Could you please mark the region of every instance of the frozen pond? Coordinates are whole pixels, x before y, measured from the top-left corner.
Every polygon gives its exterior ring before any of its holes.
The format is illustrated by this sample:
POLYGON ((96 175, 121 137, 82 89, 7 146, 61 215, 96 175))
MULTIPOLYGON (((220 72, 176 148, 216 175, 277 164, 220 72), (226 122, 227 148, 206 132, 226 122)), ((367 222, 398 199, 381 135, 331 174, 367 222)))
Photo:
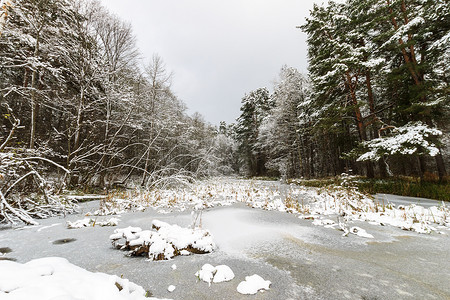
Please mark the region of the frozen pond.
MULTIPOLYGON (((251 208, 241 203, 204 209, 202 219, 202 227, 210 231, 219 249, 209 254, 178 256, 168 261, 149 261, 143 257, 126 257, 124 252, 114 249, 108 239, 116 227, 88 227, 76 229, 66 229, 66 222, 82 219, 85 213, 99 207, 99 200, 82 204, 80 215, 42 220, 39 226, 0 230, 0 249, 9 249, 0 259, 10 259, 23 263, 37 258, 58 256, 66 258, 72 263, 93 272, 101 272, 122 276, 140 285, 157 297, 179 299, 450 299, 450 288, 448 281, 450 274, 450 243, 448 234, 420 234, 390 226, 379 226, 356 220, 351 222, 373 234, 374 239, 367 239, 356 235, 342 236, 342 232, 321 226, 313 226, 311 220, 300 219, 296 214, 251 208), (236 277, 229 282, 215 283, 210 286, 193 275, 206 263, 214 266, 224 264, 232 269, 236 277), (241 295, 236 290, 237 285, 248 276, 256 274, 272 282, 270 290, 253 296, 241 295), (167 291, 170 285, 177 286, 173 292, 167 291)), ((191 210, 161 214, 151 208, 141 212, 130 212, 121 214, 118 229, 133 225, 149 230, 154 219, 186 227, 192 223, 191 210)))

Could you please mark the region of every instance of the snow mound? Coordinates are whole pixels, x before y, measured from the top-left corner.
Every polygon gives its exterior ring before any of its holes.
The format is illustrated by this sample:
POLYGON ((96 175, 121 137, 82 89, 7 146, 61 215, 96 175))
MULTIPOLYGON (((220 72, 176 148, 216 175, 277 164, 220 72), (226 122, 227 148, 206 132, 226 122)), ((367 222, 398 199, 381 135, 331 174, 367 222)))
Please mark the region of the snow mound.
POLYGON ((351 227, 349 231, 344 233, 344 235, 348 235, 348 233, 351 233, 362 237, 369 238, 374 238, 373 235, 372 235, 368 233, 363 229, 359 227, 355 226, 353 227, 351 227))
POLYGON ((257 274, 253 274, 255 275, 245 277, 245 281, 242 281, 237 287, 237 291, 242 294, 256 294, 259 290, 263 291, 265 290, 269 290, 269 288, 271 284, 271 282, 267 280, 265 280, 257 274))
POLYGON ((172 285, 170 285, 167 290, 170 292, 173 292, 176 288, 176 286, 172 285))
POLYGON ((235 276, 231 268, 226 265, 219 265, 215 267, 209 264, 204 264, 201 269, 195 273, 195 276, 199 278, 199 280, 200 280, 207 282, 211 286, 211 282, 216 283, 231 281, 235 276))
POLYGON ((97 225, 100 226, 117 226, 120 220, 121 219, 115 218, 114 217, 107 220, 99 221, 96 220, 91 218, 85 218, 81 220, 78 220, 73 222, 67 221, 67 228, 72 229, 80 228, 85 227, 93 227, 97 225))
POLYGON ((52 257, 38 259, 22 264, 10 261, 0 261, 0 298, 4 299, 27 300, 32 298, 36 300, 43 299, 84 299, 97 300, 110 299, 114 300, 127 299, 133 299, 140 300, 148 299, 159 300, 156 298, 146 298, 147 293, 142 287, 127 280, 114 275, 110 275, 103 273, 93 273, 72 264, 63 258, 52 257))
POLYGON ((138 227, 131 227, 120 229, 116 229, 110 237, 115 248, 123 250, 128 250, 130 255, 135 256, 146 255, 149 259, 156 260, 168 260, 179 255, 186 255, 186 252, 190 253, 201 254, 212 252, 216 247, 212 237, 209 231, 198 228, 193 229, 187 228, 183 228, 177 225, 172 225, 155 219, 152 223, 152 230, 143 230, 138 227))
POLYGON ((217 266, 216 267, 216 272, 213 279, 213 283, 217 283, 224 282, 232 280, 235 276, 231 268, 226 265, 219 265, 217 266))

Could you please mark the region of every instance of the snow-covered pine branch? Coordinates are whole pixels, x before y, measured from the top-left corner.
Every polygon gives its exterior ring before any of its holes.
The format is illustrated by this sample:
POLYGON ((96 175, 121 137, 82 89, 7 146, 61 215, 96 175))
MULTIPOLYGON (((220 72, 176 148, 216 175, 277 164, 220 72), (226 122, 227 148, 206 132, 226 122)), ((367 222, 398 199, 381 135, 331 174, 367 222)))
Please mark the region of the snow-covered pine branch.
POLYGON ((422 155, 426 154, 432 156, 437 155, 440 151, 436 144, 436 141, 438 137, 442 136, 442 132, 438 129, 432 128, 420 122, 408 123, 407 125, 399 127, 393 127, 391 134, 362 143, 362 146, 368 150, 368 151, 358 157, 358 161, 372 160, 376 161, 384 156, 399 155, 422 155))

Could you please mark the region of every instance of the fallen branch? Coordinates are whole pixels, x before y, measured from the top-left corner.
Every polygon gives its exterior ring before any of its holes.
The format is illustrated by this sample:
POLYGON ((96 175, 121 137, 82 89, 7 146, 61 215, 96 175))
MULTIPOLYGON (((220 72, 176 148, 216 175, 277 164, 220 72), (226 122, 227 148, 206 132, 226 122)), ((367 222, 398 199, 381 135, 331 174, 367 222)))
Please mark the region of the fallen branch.
POLYGON ((12 184, 6 191, 4 195, 5 199, 7 197, 14 187, 15 186, 21 182, 26 178, 32 175, 37 174, 37 172, 35 171, 31 171, 21 177, 12 184))
POLYGON ((15 224, 14 220, 9 217, 8 214, 7 210, 20 220, 27 224, 33 225, 37 225, 39 224, 35 221, 33 219, 29 214, 21 210, 17 210, 12 207, 6 200, 2 192, 0 191, 1 204, 0 209, 0 214, 6 218, 10 223, 15 224))

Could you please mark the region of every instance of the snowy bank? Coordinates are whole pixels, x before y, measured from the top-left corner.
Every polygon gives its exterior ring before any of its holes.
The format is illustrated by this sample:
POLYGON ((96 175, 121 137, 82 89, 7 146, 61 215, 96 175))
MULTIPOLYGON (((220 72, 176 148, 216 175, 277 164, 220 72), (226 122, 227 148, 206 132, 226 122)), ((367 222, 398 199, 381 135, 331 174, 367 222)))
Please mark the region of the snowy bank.
POLYGON ((428 208, 416 205, 394 207, 391 203, 382 204, 375 202, 371 196, 361 193, 351 185, 351 176, 346 177, 341 186, 331 186, 324 188, 311 188, 295 184, 285 185, 278 182, 269 182, 249 180, 239 180, 219 178, 197 182, 188 189, 157 189, 150 191, 135 191, 121 198, 110 198, 102 204, 102 209, 93 213, 102 215, 123 212, 131 210, 143 210, 150 206, 162 213, 190 210, 197 211, 196 217, 201 219, 201 210, 219 206, 227 206, 237 203, 243 203, 253 208, 298 214, 300 218, 316 220, 313 224, 342 230, 335 221, 329 220, 339 217, 344 227, 351 229, 347 224, 355 220, 360 220, 379 225, 389 225, 419 233, 443 232, 450 230, 450 210, 445 204, 428 208))
POLYGON ((140 286, 118 276, 101 273, 93 273, 69 263, 66 259, 53 257, 33 260, 27 263, 23 264, 10 261, 0 261, 0 299, 28 300, 32 299, 36 300, 59 299, 122 300, 140 300, 148 299, 159 300, 156 298, 146 298, 147 292, 140 286))

